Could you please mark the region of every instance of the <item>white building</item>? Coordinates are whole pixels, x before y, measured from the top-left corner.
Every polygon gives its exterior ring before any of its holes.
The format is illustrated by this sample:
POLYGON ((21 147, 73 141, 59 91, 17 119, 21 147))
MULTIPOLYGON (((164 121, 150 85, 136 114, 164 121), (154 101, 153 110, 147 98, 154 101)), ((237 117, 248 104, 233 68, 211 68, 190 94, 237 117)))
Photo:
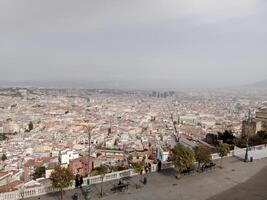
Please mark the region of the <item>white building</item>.
POLYGON ((165 148, 163 148, 160 146, 158 146, 157 149, 156 153, 157 151, 157 160, 161 161, 162 162, 167 162, 168 160, 169 155, 170 155, 169 151, 165 148))
POLYGON ((61 164, 69 164, 70 161, 79 157, 79 153, 78 152, 67 149, 62 151, 61 151, 59 156, 59 160, 61 164))
POLYGON ((1 135, 4 131, 3 127, 2 127, 0 123, 0 133, 1 135))

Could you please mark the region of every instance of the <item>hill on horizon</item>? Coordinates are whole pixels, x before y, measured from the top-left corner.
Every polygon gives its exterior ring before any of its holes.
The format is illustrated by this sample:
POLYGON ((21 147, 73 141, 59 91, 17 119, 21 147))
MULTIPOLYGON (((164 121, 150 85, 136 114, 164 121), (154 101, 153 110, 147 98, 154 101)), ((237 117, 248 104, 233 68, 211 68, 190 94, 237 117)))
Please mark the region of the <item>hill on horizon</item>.
POLYGON ((267 79, 259 81, 246 85, 245 84, 246 87, 257 88, 267 88, 267 79))

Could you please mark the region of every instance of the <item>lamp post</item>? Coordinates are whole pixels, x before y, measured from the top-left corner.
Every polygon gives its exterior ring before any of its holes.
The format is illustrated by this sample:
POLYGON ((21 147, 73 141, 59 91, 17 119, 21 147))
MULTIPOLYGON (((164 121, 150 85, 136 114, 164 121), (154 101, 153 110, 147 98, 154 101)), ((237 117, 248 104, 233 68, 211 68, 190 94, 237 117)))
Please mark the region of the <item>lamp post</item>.
MULTIPOLYGON (((82 127, 86 128, 88 135, 88 172, 90 172, 89 171, 91 163, 90 163, 91 147, 91 131, 94 127, 95 126, 91 126, 87 124, 80 124, 77 126, 84 126, 82 127)), ((83 189, 85 197, 86 200, 90 200, 91 198, 91 191, 92 189, 90 183, 90 173, 89 173, 88 174, 87 184, 84 187, 83 185, 83 189)))
POLYGON ((84 188, 85 192, 85 196, 86 200, 90 200, 91 198, 91 191, 92 189, 90 183, 90 175, 89 170, 91 165, 90 161, 91 149, 91 133, 92 127, 87 126, 83 126, 87 129, 88 135, 88 174, 87 187, 85 186, 84 188))
POLYGON ((248 114, 248 124, 249 122, 248 127, 247 135, 246 144, 246 149, 244 162, 248 162, 248 157, 249 143, 249 136, 251 129, 252 124, 250 123, 252 123, 251 112, 249 109, 248 114))
POLYGON ((248 144, 249 138, 247 134, 247 142, 246 146, 245 159, 244 161, 247 162, 248 160, 248 144))

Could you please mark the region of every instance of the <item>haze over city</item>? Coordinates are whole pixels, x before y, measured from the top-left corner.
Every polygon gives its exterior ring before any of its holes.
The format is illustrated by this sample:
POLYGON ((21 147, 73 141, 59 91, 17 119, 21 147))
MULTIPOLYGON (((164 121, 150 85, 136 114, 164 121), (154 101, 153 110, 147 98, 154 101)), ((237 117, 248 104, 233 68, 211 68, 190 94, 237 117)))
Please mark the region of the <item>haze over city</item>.
POLYGON ((0 200, 97 200, 143 200, 267 200, 267 83, 267 0, 78 0, 0 0, 0 200))
POLYGON ((6 82, 13 82, 46 85, 53 85, 67 86, 74 85, 90 87, 90 83, 98 87, 149 88, 211 87, 227 87, 243 85, 266 79, 267 75, 266 57, 267 47, 267 2, 263 0, 228 0, 217 2, 210 0, 199 1, 189 0, 145 0, 127 1, 123 0, 109 1, 82 1, 78 3, 73 1, 0 1, 0 22, 1 26, 0 51, 1 55, 0 66, 1 71, 0 80, 6 82))

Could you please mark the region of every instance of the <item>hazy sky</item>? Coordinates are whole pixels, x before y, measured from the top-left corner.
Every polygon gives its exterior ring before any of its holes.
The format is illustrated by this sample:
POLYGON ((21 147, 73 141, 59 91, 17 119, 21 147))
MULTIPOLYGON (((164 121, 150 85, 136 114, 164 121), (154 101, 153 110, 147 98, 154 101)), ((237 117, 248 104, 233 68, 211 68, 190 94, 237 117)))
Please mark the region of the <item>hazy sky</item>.
POLYGON ((58 80, 87 80, 94 81, 113 80, 146 81, 169 82, 174 85, 182 81, 187 84, 221 86, 247 83, 267 78, 267 0, 123 0, 88 0, 84 1, 52 0, 38 0, 26 1, 0 0, 0 80, 20 81, 25 80, 39 80, 43 81, 58 80))

